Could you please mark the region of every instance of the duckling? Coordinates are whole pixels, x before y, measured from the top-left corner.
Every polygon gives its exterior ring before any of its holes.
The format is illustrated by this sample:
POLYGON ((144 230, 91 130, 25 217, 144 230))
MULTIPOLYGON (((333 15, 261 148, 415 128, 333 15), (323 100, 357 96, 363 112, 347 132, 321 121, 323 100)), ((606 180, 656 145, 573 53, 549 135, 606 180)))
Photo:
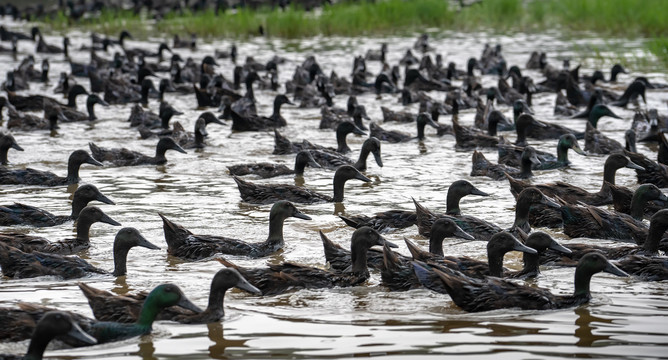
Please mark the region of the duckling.
MULTIPOLYGON (((15 278, 28 278, 48 275, 57 276, 64 279, 79 278, 91 274, 110 274, 104 270, 94 267, 84 260, 75 256, 68 257, 52 253, 38 252, 26 253, 0 241, 0 264, 4 276, 15 278)), ((145 239, 135 228, 123 228, 117 234, 114 241, 114 267, 113 276, 122 276, 126 274, 126 268, 127 254, 130 248, 138 246, 156 250, 160 248, 145 239)))
POLYGON ((79 174, 80 166, 85 163, 97 166, 102 166, 102 164, 93 158, 84 150, 76 150, 70 156, 68 160, 68 172, 66 177, 60 177, 51 172, 38 170, 30 168, 13 170, 9 170, 0 166, 0 184, 29 185, 56 186, 75 184, 80 181, 79 174))
POLYGON ((251 174, 257 175, 261 178, 268 178, 285 175, 303 176, 306 165, 316 168, 322 168, 314 159, 309 150, 302 150, 296 155, 294 169, 292 169, 282 164, 269 163, 265 162, 261 163, 256 163, 240 164, 228 166, 228 169, 231 175, 236 176, 243 176, 251 174))
POLYGON ((50 311, 45 313, 37 323, 32 319, 26 319, 21 325, 28 323, 34 328, 26 354, 22 357, 0 354, 0 358, 7 360, 18 359, 42 360, 44 351, 49 343, 55 338, 61 336, 65 336, 79 341, 87 345, 94 345, 98 342, 96 339, 84 331, 68 313, 57 311, 50 311))
MULTIPOLYGON (((416 139, 410 135, 402 132, 384 130, 378 125, 372 122, 370 125, 370 135, 379 139, 382 141, 386 141, 392 143, 404 142, 416 139)), ((438 124, 436 124, 428 113, 420 113, 417 117, 416 124, 417 122, 417 139, 421 141, 425 138, 424 129, 427 124, 435 128, 438 128, 438 124)))
POLYGON ((163 220, 163 227, 168 247, 168 254, 189 260, 199 260, 220 253, 234 255, 242 255, 254 258, 264 257, 276 252, 284 246, 283 233, 283 222, 290 217, 294 217, 306 220, 312 219, 300 211, 290 202, 278 200, 272 207, 270 214, 269 235, 266 241, 258 243, 248 243, 244 241, 226 237, 207 235, 195 235, 181 226, 170 221, 164 215, 159 214, 163 220))
MULTIPOLYGON (((208 307, 203 311, 196 313, 175 307, 171 307, 164 310, 158 315, 158 320, 170 320, 185 324, 210 323, 220 321, 224 316, 224 297, 227 290, 235 287, 253 294, 260 295, 261 291, 247 281, 236 269, 226 268, 218 271, 214 276, 211 282, 208 307)), ((79 283, 80 288, 86 297, 96 319, 100 321, 113 321, 126 323, 136 322, 141 308, 146 298, 145 296, 134 297, 128 296, 119 296, 107 291, 96 289, 84 283, 79 283)))
POLYGON ((124 148, 101 148, 91 142, 89 145, 94 158, 100 161, 112 163, 115 166, 127 166, 150 165, 164 165, 167 161, 165 154, 167 150, 174 150, 186 154, 187 152, 170 137, 163 137, 158 142, 156 148, 156 155, 152 157, 124 148))
POLYGON ((648 229, 642 221, 643 213, 647 202, 655 200, 664 201, 668 199, 657 187, 650 184, 640 186, 635 192, 631 204, 631 215, 615 212, 584 204, 578 205, 562 205, 561 214, 564 225, 564 233, 571 237, 586 237, 600 239, 605 239, 642 244, 647 237, 648 229))
MULTIPOLYGON (((362 227, 353 233, 351 241, 351 249, 352 265, 348 268, 341 272, 328 271, 313 267, 291 263, 271 264, 266 268, 244 268, 222 259, 216 259, 226 266, 237 269, 248 281, 262 291, 262 295, 273 295, 280 294, 293 289, 312 289, 338 287, 347 287, 359 285, 365 282, 369 277, 367 265, 367 253, 372 246, 382 245, 387 241, 376 231, 368 227, 362 227)), ((324 234, 320 230, 319 234, 324 241, 329 241, 324 234)))
MULTIPOLYGON (((540 164, 532 164, 532 170, 551 170, 569 166, 570 162, 568 159, 568 150, 571 149, 581 155, 586 156, 586 153, 580 148, 576 137, 572 134, 566 134, 561 136, 557 144, 557 156, 541 151, 536 150, 536 154, 539 160, 540 164)), ((519 147, 508 144, 499 144, 498 149, 498 163, 514 167, 521 167, 521 157, 525 147, 519 147)))
POLYGON ((293 202, 300 203, 338 202, 342 202, 344 197, 344 186, 346 181, 350 179, 357 179, 366 182, 372 181, 352 166, 348 165, 343 165, 336 170, 333 181, 334 187, 334 196, 332 197, 307 189, 291 185, 283 184, 260 185, 245 181, 237 177, 234 177, 240 192, 243 201, 248 203, 259 204, 266 204, 275 202, 281 200, 288 200, 293 202))
POLYGON ((76 110, 71 108, 63 108, 63 114, 65 118, 64 122, 85 121, 87 120, 92 121, 97 120, 97 116, 95 115, 94 108, 94 104, 100 104, 101 106, 108 107, 109 103, 101 99, 98 95, 94 94, 90 94, 87 98, 86 104, 87 114, 76 110))
POLYGON ((609 116, 615 118, 622 119, 615 114, 605 105, 597 105, 593 107, 588 119, 585 132, 585 149, 588 153, 603 154, 609 154, 615 152, 623 152, 624 148, 620 143, 615 140, 609 138, 596 129, 597 123, 602 116, 609 116))
MULTIPOLYGON (((573 295, 561 296, 554 295, 547 289, 533 287, 522 285, 506 280, 491 277, 483 279, 470 278, 458 272, 450 270, 446 273, 438 269, 432 269, 440 278, 444 288, 458 306, 468 312, 476 312, 507 308, 519 308, 525 310, 541 310, 565 308, 576 306, 589 302, 591 295, 589 289, 589 285, 592 275, 602 271, 627 278, 628 274, 611 263, 602 255, 598 253, 591 253, 584 256, 579 262, 575 272, 575 290, 573 295)), ((420 280, 429 279, 430 272, 422 265, 415 261, 414 266, 416 274, 420 280)))
POLYGON ((108 204, 115 205, 115 203, 104 195, 93 184, 85 184, 77 188, 73 195, 72 202, 72 211, 70 215, 54 215, 47 211, 32 206, 16 203, 9 205, 0 206, 0 225, 5 226, 15 225, 19 224, 40 227, 46 227, 59 225, 71 220, 77 220, 81 211, 86 207, 89 202, 95 200, 108 204))
POLYGON ((520 169, 501 164, 494 164, 488 161, 481 152, 474 151, 472 158, 472 169, 470 175, 473 176, 486 176, 496 180, 504 180, 507 174, 516 179, 527 179, 533 177, 532 168, 533 164, 541 164, 536 154, 536 150, 530 146, 525 146, 522 154, 522 160, 520 169))
POLYGON ((11 134, 4 134, 0 133, 0 165, 8 165, 8 152, 10 148, 19 151, 25 151, 21 146, 20 147, 14 138, 11 134))
POLYGON ((347 135, 351 133, 359 135, 368 135, 353 123, 349 121, 344 121, 337 126, 336 135, 337 143, 337 147, 336 149, 313 144, 304 139, 302 143, 293 143, 282 135, 274 128, 275 144, 273 154, 280 155, 296 153, 302 150, 319 150, 327 152, 341 153, 344 154, 350 152, 351 150, 346 141, 347 135))
MULTIPOLYGON (((435 220, 442 217, 455 217, 463 220, 456 225, 461 226, 467 222, 473 223, 480 223, 483 227, 496 228, 496 226, 485 221, 471 216, 462 215, 459 207, 459 203, 462 198, 467 195, 489 196, 490 195, 478 189, 469 182, 465 180, 457 180, 451 184, 448 190, 446 201, 446 212, 443 216, 435 214, 420 204, 414 198, 413 200, 416 210, 416 223, 418 227, 418 232, 424 236, 429 237, 431 228, 435 220)), ((472 233, 473 227, 478 225, 470 225, 462 228, 468 233, 472 233)), ((472 234, 476 238, 481 234, 472 234)), ((486 237, 488 238, 493 234, 490 234, 486 237)))

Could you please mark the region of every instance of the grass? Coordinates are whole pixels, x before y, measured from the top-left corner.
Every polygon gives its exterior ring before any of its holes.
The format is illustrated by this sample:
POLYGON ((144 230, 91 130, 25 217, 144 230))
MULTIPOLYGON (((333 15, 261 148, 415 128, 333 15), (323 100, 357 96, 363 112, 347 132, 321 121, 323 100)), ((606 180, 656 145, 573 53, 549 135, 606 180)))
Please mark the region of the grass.
MULTIPOLYGON (((225 13, 218 16, 211 10, 198 13, 168 14, 158 22, 148 19, 146 14, 137 15, 129 11, 103 11, 98 19, 85 19, 74 25, 84 29, 112 35, 117 34, 123 29, 127 29, 137 38, 155 35, 195 33, 204 38, 221 37, 244 38, 258 35, 261 27, 265 36, 296 39, 321 35, 360 36, 367 35, 406 34, 431 28, 460 31, 530 32, 556 29, 566 34, 576 35, 583 31, 593 32, 605 37, 648 38, 646 49, 668 65, 668 54, 666 50, 668 35, 668 0, 486 0, 461 9, 446 0, 377 0, 373 3, 364 0, 353 2, 343 1, 328 5, 314 12, 308 12, 296 7, 290 7, 284 11, 262 8, 255 11, 242 9, 225 13)), ((45 21, 45 25, 56 31, 68 31, 72 25, 65 15, 61 14, 45 21)))

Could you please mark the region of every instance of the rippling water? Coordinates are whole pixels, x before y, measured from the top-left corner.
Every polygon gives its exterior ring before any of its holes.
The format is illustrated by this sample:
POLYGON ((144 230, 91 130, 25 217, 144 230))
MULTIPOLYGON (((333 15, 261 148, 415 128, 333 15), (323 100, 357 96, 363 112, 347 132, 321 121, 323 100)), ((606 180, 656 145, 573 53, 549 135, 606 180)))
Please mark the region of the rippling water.
MULTIPOLYGON (((153 335, 93 347, 52 351, 49 355, 84 359, 104 357, 112 359, 293 358, 343 358, 381 356, 399 359, 449 355, 472 358, 658 358, 668 353, 668 282, 644 283, 600 273, 592 279, 592 303, 573 309, 540 312, 508 310, 469 314, 456 307, 448 296, 422 289, 391 293, 381 286, 379 273, 374 272, 366 285, 346 289, 304 290, 263 298, 232 290, 226 295, 226 317, 220 324, 184 325, 167 322, 155 323, 153 335)), ((269 206, 252 206, 241 202, 236 186, 225 166, 243 162, 272 161, 293 165, 293 156, 273 156, 273 132, 231 133, 229 126, 209 125, 208 148, 184 154, 169 152, 167 165, 118 168, 83 165, 80 174, 84 183, 93 183, 118 205, 95 204, 124 226, 132 226, 164 250, 133 249, 129 254, 128 277, 97 276, 69 282, 45 278, 14 280, 0 279, 0 307, 27 300, 92 316, 86 300, 75 284, 79 281, 120 294, 150 289, 162 282, 176 282, 197 305, 206 305, 210 281, 221 265, 216 261, 184 262, 167 255, 159 212, 196 233, 222 235, 260 242, 267 237, 269 206)), ((437 138, 430 127, 424 143, 383 144, 383 169, 370 160, 367 172, 373 183, 348 182, 342 209, 330 204, 296 205, 314 220, 288 219, 285 228, 286 246, 282 252, 261 260, 228 257, 239 265, 254 266, 285 261, 325 266, 318 230, 323 230, 334 241, 348 248, 352 229, 345 226, 334 213, 367 214, 390 209, 413 209, 412 196, 434 211, 444 211, 446 190, 454 180, 467 179, 492 197, 464 197, 461 211, 509 227, 514 220, 514 201, 507 182, 469 176, 471 152, 454 152, 454 137, 437 138)), ((14 132, 15 138, 26 152, 10 151, 11 167, 47 169, 65 175, 68 155, 75 149, 87 149, 89 140, 106 147, 123 146, 152 155, 156 140, 139 140, 137 131, 126 124, 131 106, 96 107, 98 122, 63 124, 54 138, 47 132, 14 132)), ((254 39, 238 44, 241 59, 250 54, 263 63, 276 53, 289 59, 280 69, 281 84, 292 76, 293 67, 314 53, 326 74, 335 69, 339 75, 349 76, 353 54, 362 54, 384 41, 390 44, 389 62, 396 64, 415 37, 369 38, 315 38, 297 41, 254 39)), ((440 49, 445 61, 453 61, 462 69, 470 56, 479 56, 485 43, 501 43, 508 64, 524 66, 532 50, 546 51, 555 67, 566 57, 577 58, 576 48, 600 48, 605 42, 590 37, 564 42, 558 34, 497 36, 484 33, 462 34, 449 32, 434 36, 431 44, 440 49)), ((70 214, 69 198, 76 187, 1 186, 0 191, 2 205, 14 201, 35 205, 57 214, 70 214)), ((572 167, 560 171, 536 172, 534 183, 562 180, 594 191, 600 188, 604 158, 571 155, 572 167)), ((282 112, 290 125, 281 132, 293 141, 305 138, 317 144, 335 145, 334 132, 318 129, 319 109, 304 110, 286 106, 282 112)), ((112 242, 118 228, 97 222, 91 229, 92 247, 80 255, 101 268, 112 269, 112 242)), ((534 284, 564 295, 572 292, 573 269, 545 268, 534 284)), ((379 101, 371 94, 358 96, 373 121, 382 122, 380 106, 417 112, 417 104, 403 108, 395 96, 384 95, 379 101)), ((194 97, 168 94, 166 100, 186 114, 172 118, 191 131, 199 112, 194 97)), ((598 128, 621 142, 633 116, 633 110, 613 109, 624 120, 604 118, 598 128)), ((484 242, 445 241, 445 252, 485 259, 484 242)), ((332 171, 307 168, 304 186, 326 193, 331 192, 332 171)), ((50 85, 31 84, 30 93, 50 94, 60 71, 70 71, 61 54, 51 57, 50 85)), ((1 229, 27 232, 56 240, 74 235, 72 224, 38 230, 22 226, 1 229)), ((534 109, 539 119, 553 120, 554 93, 534 96, 534 109)), ((644 57, 640 41, 605 41, 627 58, 644 57)), ((412 227, 386 236, 401 246, 397 251, 408 254, 401 238, 405 236, 426 247, 428 242, 412 227)), ((190 56, 198 60, 217 49, 228 49, 230 40, 199 44, 198 52, 179 51, 184 58, 190 56)), ((665 113, 668 92, 648 91, 648 106, 665 113)), ((269 114, 275 92, 256 91, 259 114, 269 114)), ((621 168, 616 182, 631 187, 637 186, 634 171, 621 168)), ((2 74, 19 64, 7 55, 0 55, 0 70, 2 74)), ((28 344, 0 344, 0 352, 22 353, 28 344)), ((580 74, 590 74, 596 65, 608 70, 612 63, 584 62, 580 74)), ((630 69, 631 75, 622 74, 615 90, 620 91, 640 72, 630 69)), ((74 50, 89 40, 88 34, 70 33, 74 50)), ((666 82, 665 68, 644 74, 652 81, 666 82)), ((506 256, 506 267, 521 268, 521 257, 513 253, 506 256)), ((349 135, 349 142, 355 158, 364 138, 349 135)), ((383 127, 415 133, 414 124, 391 124, 383 127)), ((557 119, 563 125, 584 130, 584 121, 557 119)), ((233 66, 222 59, 218 70, 231 79, 233 66)), ((472 123, 475 110, 465 110, 459 117, 464 124, 472 123)), ((554 141, 533 142, 541 150, 554 151, 554 141)), ((34 51, 33 44, 20 43, 21 58, 34 51)), ((88 60, 87 52, 71 51, 73 59, 88 60)), ((292 184, 291 176, 261 181, 292 184)), ((132 46, 157 47, 156 38, 152 43, 130 42, 132 46)), ((495 76, 482 78, 485 86, 497 83, 495 76)), ((345 106, 346 96, 337 96, 336 105, 345 106)), ((378 73, 379 63, 368 63, 370 71, 378 73)), ((645 145, 639 145, 639 151, 654 155, 645 145)), ((522 70, 536 79, 542 78, 537 72, 522 70)), ((495 153, 485 149, 486 158, 496 159, 495 153)), ((47 36, 48 42, 60 44, 59 38, 47 36)), ((151 100, 150 109, 157 112, 158 102, 151 100)), ((83 109, 86 101, 80 96, 78 108, 83 109)), ((568 242, 559 231, 553 235, 568 242)), ((512 109, 500 108, 510 117, 512 109)), ((78 80, 87 87, 88 79, 78 80)), ((44 56, 36 55, 38 65, 44 56)), ((431 94, 439 100, 445 95, 431 94)))

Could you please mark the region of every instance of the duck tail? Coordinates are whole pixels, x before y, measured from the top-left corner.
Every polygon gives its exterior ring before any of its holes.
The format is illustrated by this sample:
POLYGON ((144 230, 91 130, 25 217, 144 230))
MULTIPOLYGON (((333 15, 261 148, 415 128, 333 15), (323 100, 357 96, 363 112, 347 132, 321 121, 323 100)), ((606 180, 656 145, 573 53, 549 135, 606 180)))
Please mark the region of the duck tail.
POLYGON ((399 268, 399 260, 395 252, 390 249, 389 245, 386 241, 383 246, 383 272, 396 272, 399 268))
POLYGON ((508 179, 510 186, 510 191, 515 198, 517 199, 522 190, 526 189, 525 188, 530 186, 528 183, 515 179, 511 176, 508 173, 504 172, 505 177, 508 179))
POLYGON ((95 160, 102 161, 103 161, 103 152, 101 148, 100 148, 92 142, 89 142, 89 147, 91 151, 92 155, 92 156, 95 160))
POLYGON ((428 253, 421 249, 420 249, 418 245, 414 243, 405 237, 404 236, 404 240, 414 260, 418 260, 422 261, 422 260, 430 258, 432 256, 427 256, 428 253))
POLYGON ((229 268, 232 268, 238 270, 239 268, 239 266, 229 261, 224 258, 219 258, 221 257, 214 259, 219 262, 223 265, 229 268))
POLYGON ((472 156, 472 168, 470 176, 485 176, 485 171, 489 168, 490 163, 480 151, 475 150, 472 156))
POLYGON ((163 229, 166 242, 168 245, 168 249, 178 247, 184 245, 187 237, 193 234, 182 226, 175 223, 166 218, 163 214, 159 213, 157 214, 162 218, 163 222, 163 229))
POLYGON ((347 225, 356 229, 362 226, 362 224, 351 218, 346 217, 342 215, 339 215, 339 218, 344 221, 347 225))
POLYGON ((318 232, 321 238, 323 245, 326 261, 331 263, 332 260, 338 256, 342 251, 345 252, 345 250, 338 245, 333 242, 321 231, 318 232))
POLYGON ((416 217, 416 224, 418 228, 419 234, 425 236, 429 236, 431 228, 433 222, 436 217, 430 210, 420 204, 413 198, 412 199, 415 205, 416 213, 415 211, 416 217))
POLYGON ((415 274, 421 284, 425 287, 433 291, 446 294, 448 290, 439 285, 440 281, 434 271, 430 266, 423 262, 419 261, 411 261, 413 268, 415 274))
POLYGON ((278 130, 274 129, 274 133, 275 139, 274 137, 275 144, 273 154, 282 155, 289 154, 293 152, 292 145, 291 141, 281 134, 278 130))

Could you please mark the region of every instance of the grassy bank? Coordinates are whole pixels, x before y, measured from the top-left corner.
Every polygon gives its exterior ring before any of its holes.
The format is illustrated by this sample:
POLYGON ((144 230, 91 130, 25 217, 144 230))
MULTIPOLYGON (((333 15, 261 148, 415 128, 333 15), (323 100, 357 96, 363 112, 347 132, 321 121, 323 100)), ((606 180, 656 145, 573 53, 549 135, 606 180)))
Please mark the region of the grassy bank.
MULTIPOLYGON (((196 33, 201 37, 229 37, 240 38, 257 35, 261 26, 266 37, 300 38, 318 35, 339 35, 346 36, 398 34, 423 30, 429 28, 464 31, 489 30, 507 32, 527 32, 557 29, 568 35, 583 31, 590 31, 601 35, 630 38, 643 36, 652 39, 647 42, 648 50, 668 63, 668 1, 664 0, 487 0, 461 9, 445 0, 376 0, 376 2, 340 2, 311 13, 294 7, 283 11, 270 9, 229 11, 218 16, 212 11, 198 13, 170 14, 158 21, 148 20, 146 14, 136 15, 129 11, 105 11, 96 19, 87 19, 73 25, 107 34, 117 34, 123 29, 128 29, 139 38, 151 35, 196 33)), ((72 25, 65 16, 61 15, 47 20, 45 25, 56 31, 67 31, 72 25)))

